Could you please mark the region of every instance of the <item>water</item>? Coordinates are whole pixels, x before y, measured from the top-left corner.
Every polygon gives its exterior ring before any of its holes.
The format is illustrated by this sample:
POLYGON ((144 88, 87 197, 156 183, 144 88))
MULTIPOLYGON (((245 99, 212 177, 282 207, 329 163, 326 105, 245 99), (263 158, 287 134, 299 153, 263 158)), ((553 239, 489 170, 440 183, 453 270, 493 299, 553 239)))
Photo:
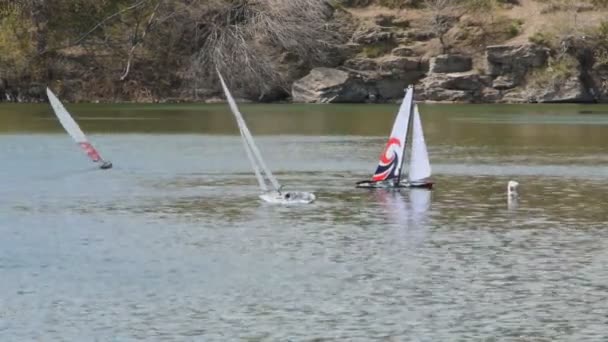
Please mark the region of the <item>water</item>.
POLYGON ((256 182, 246 158, 233 120, 223 105, 192 106, 90 105, 68 106, 102 154, 114 162, 115 168, 106 172, 93 167, 63 132, 47 106, 0 106, 0 341, 332 341, 454 341, 458 340, 511 341, 603 341, 608 335, 608 237, 606 204, 608 200, 608 106, 422 106, 421 112, 437 186, 435 191, 373 192, 353 189, 353 183, 370 177, 391 125, 397 106, 362 105, 348 106, 249 105, 242 108, 265 158, 286 188, 316 192, 319 201, 309 206, 280 207, 259 202, 256 182), (509 208, 505 187, 509 179, 519 180, 521 199, 509 208))

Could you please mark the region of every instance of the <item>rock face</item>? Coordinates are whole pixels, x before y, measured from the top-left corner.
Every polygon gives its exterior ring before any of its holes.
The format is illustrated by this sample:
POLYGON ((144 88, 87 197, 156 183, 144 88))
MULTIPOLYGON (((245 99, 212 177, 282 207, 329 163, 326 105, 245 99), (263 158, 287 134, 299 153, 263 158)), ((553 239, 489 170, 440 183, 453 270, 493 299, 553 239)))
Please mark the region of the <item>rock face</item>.
POLYGON ((471 57, 459 55, 443 54, 430 59, 430 73, 447 73, 464 72, 472 70, 472 61, 471 57))
POLYGON ((45 86, 41 84, 37 83, 32 83, 25 87, 11 87, 10 83, 5 80, 0 79, 0 102, 34 103, 44 102, 46 99, 45 86))
POLYGON ((356 58, 348 60, 344 63, 344 67, 355 71, 370 72, 376 72, 387 75, 396 76, 400 76, 412 72, 425 73, 429 67, 424 61, 417 57, 406 57, 390 56, 376 59, 368 58, 356 58))
POLYGON ((375 26, 374 27, 361 29, 354 33, 351 39, 353 43, 360 44, 373 44, 383 42, 391 41, 394 37, 393 33, 381 27, 375 26))
POLYGON ((397 56, 403 57, 414 56, 415 53, 414 52, 412 48, 408 47, 401 46, 401 47, 394 48, 392 51, 392 55, 397 56))
MULTIPOLYGON (((528 71, 534 68, 538 68, 546 65, 549 55, 549 49, 538 45, 529 44, 515 46, 509 45, 496 45, 487 47, 486 54, 489 75, 495 77, 504 76, 508 76, 510 79, 508 86, 511 87, 521 84, 528 71)), ((503 86, 507 86, 504 82, 503 86)))
POLYGON ((423 79, 420 83, 417 100, 436 101, 471 102, 476 102, 475 99, 480 97, 482 90, 489 80, 473 72, 467 73, 433 74, 423 79))
POLYGON ((418 57, 387 56, 380 58, 372 58, 358 57, 346 61, 341 69, 317 68, 312 70, 310 74, 294 83, 292 89, 292 97, 294 102, 320 103, 351 102, 382 102, 398 100, 403 97, 405 87, 409 84, 413 84, 421 78, 428 70, 428 63, 418 57))
POLYGON ((533 89, 527 87, 527 97, 529 102, 549 103, 562 102, 589 102, 593 100, 592 96, 588 92, 585 88, 578 75, 575 75, 562 82, 546 85, 545 87, 533 89))
POLYGON ((588 75, 590 79, 588 83, 591 83, 590 92, 594 99, 600 102, 604 103, 608 103, 608 68, 604 67, 599 67, 597 68, 590 68, 588 75))
POLYGON ((588 102, 605 100, 604 91, 608 92, 608 81, 608 69, 603 73, 591 73, 585 78, 585 65, 575 55, 561 56, 561 69, 566 58, 570 58, 568 73, 555 73, 555 77, 542 81, 538 75, 552 75, 552 69, 547 66, 550 52, 547 48, 531 44, 509 46, 503 45, 488 47, 486 52, 488 73, 483 75, 472 70, 473 62, 470 56, 449 54, 436 56, 428 62, 420 57, 408 56, 415 52, 406 46, 396 49, 389 55, 378 58, 357 57, 346 60, 342 66, 335 69, 317 68, 293 85, 293 98, 295 102, 314 102, 319 103, 342 102, 380 102, 395 101, 402 98, 404 88, 409 84, 416 84, 416 97, 417 101, 458 102, 478 103, 483 102, 514 103, 541 102, 588 102))
POLYGON ((336 69, 328 68, 314 68, 308 75, 294 83, 292 87, 292 92, 293 102, 308 103, 335 103, 364 102, 368 97, 369 93, 363 81, 359 78, 347 72, 336 69))

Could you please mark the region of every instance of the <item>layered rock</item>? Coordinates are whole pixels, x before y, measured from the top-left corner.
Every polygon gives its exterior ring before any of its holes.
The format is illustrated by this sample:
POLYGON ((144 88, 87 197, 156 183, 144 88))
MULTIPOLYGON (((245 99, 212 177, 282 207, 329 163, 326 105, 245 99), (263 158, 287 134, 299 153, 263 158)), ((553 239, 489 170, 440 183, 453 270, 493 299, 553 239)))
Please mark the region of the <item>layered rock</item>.
POLYGON ((443 54, 430 59, 430 73, 447 73, 464 72, 472 70, 472 58, 468 56, 448 54, 443 54))
POLYGON ((490 82, 488 78, 473 72, 466 73, 433 74, 423 79, 418 87, 419 90, 417 100, 445 102, 443 101, 458 102, 476 102, 480 97, 485 86, 490 82))
POLYGON ((560 102, 589 102, 594 100, 582 83, 578 74, 576 74, 558 83, 548 84, 546 86, 537 88, 529 87, 526 89, 527 93, 527 102, 551 103, 560 102))
POLYGON ((406 57, 410 57, 415 55, 415 53, 413 49, 409 47, 404 46, 400 46, 400 47, 395 48, 392 50, 392 54, 393 56, 406 57))
POLYGON ((386 29, 378 26, 374 26, 372 27, 362 28, 354 33, 351 39, 353 43, 360 44, 373 44, 390 41, 393 39, 394 35, 393 33, 386 29))
POLYGON ((511 88, 521 84, 525 76, 530 70, 546 65, 549 55, 549 49, 538 45, 529 44, 523 45, 496 45, 487 47, 486 52, 486 56, 489 76, 497 77, 504 76, 510 81, 500 83, 500 86, 511 88))
POLYGON ((292 87, 292 94, 293 102, 310 103, 330 103, 353 102, 364 102, 369 96, 368 90, 361 78, 341 70, 330 68, 314 68, 308 75, 294 83, 292 87))
POLYGON ((316 68, 308 75, 294 83, 292 90, 293 102, 311 102, 318 103, 341 102, 383 102, 400 99, 403 95, 403 89, 409 84, 413 84, 422 77, 428 70, 428 62, 418 57, 408 57, 389 56, 381 58, 368 58, 360 57, 347 60, 341 69, 316 68))

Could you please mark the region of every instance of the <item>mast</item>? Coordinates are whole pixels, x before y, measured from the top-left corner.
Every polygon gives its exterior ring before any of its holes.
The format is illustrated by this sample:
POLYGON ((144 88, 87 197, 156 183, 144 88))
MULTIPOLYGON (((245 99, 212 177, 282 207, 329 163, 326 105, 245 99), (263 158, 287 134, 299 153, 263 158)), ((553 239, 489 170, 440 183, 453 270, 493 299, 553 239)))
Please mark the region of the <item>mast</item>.
MULTIPOLYGON (((250 150, 248 151, 252 153, 253 158, 250 158, 255 171, 258 163, 264 173, 276 191, 280 193, 281 186, 266 165, 261 156, 261 154, 254 142, 251 134, 239 110, 235 100, 230 93, 220 72, 217 70, 218 75, 224 92, 228 101, 229 106, 236 120, 240 130, 241 136, 246 144, 245 148, 250 150)), ((263 190, 265 188, 261 186, 263 190)))
POLYGON ((406 130, 403 142, 403 146, 404 150, 402 159, 401 164, 399 167, 399 173, 397 179, 396 185, 400 184, 402 176, 403 165, 404 165, 406 157, 406 153, 405 149, 407 148, 407 138, 409 135, 409 133, 412 129, 411 125, 412 121, 414 105, 414 90, 415 90, 413 85, 409 85, 412 89, 412 99, 410 103, 410 115, 408 118, 408 129, 406 130))
MULTIPOLYGON (((246 154, 254 170, 255 175, 260 187, 260 188, 263 192, 267 192, 268 188, 263 176, 260 171, 254 158, 251 148, 244 138, 245 137, 241 136, 245 148, 246 154)), ((242 129, 239 128, 241 135, 243 134, 242 129)))

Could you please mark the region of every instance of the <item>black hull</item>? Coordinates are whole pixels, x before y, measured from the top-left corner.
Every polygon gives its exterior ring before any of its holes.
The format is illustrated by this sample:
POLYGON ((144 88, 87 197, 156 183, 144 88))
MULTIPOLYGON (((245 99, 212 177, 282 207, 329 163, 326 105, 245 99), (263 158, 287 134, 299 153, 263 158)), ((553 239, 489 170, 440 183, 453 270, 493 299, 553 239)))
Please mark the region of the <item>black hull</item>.
POLYGON ((434 183, 429 181, 411 183, 407 182, 401 182, 396 184, 389 182, 361 181, 356 183, 356 188, 371 189, 399 189, 406 188, 425 189, 432 190, 434 183))

